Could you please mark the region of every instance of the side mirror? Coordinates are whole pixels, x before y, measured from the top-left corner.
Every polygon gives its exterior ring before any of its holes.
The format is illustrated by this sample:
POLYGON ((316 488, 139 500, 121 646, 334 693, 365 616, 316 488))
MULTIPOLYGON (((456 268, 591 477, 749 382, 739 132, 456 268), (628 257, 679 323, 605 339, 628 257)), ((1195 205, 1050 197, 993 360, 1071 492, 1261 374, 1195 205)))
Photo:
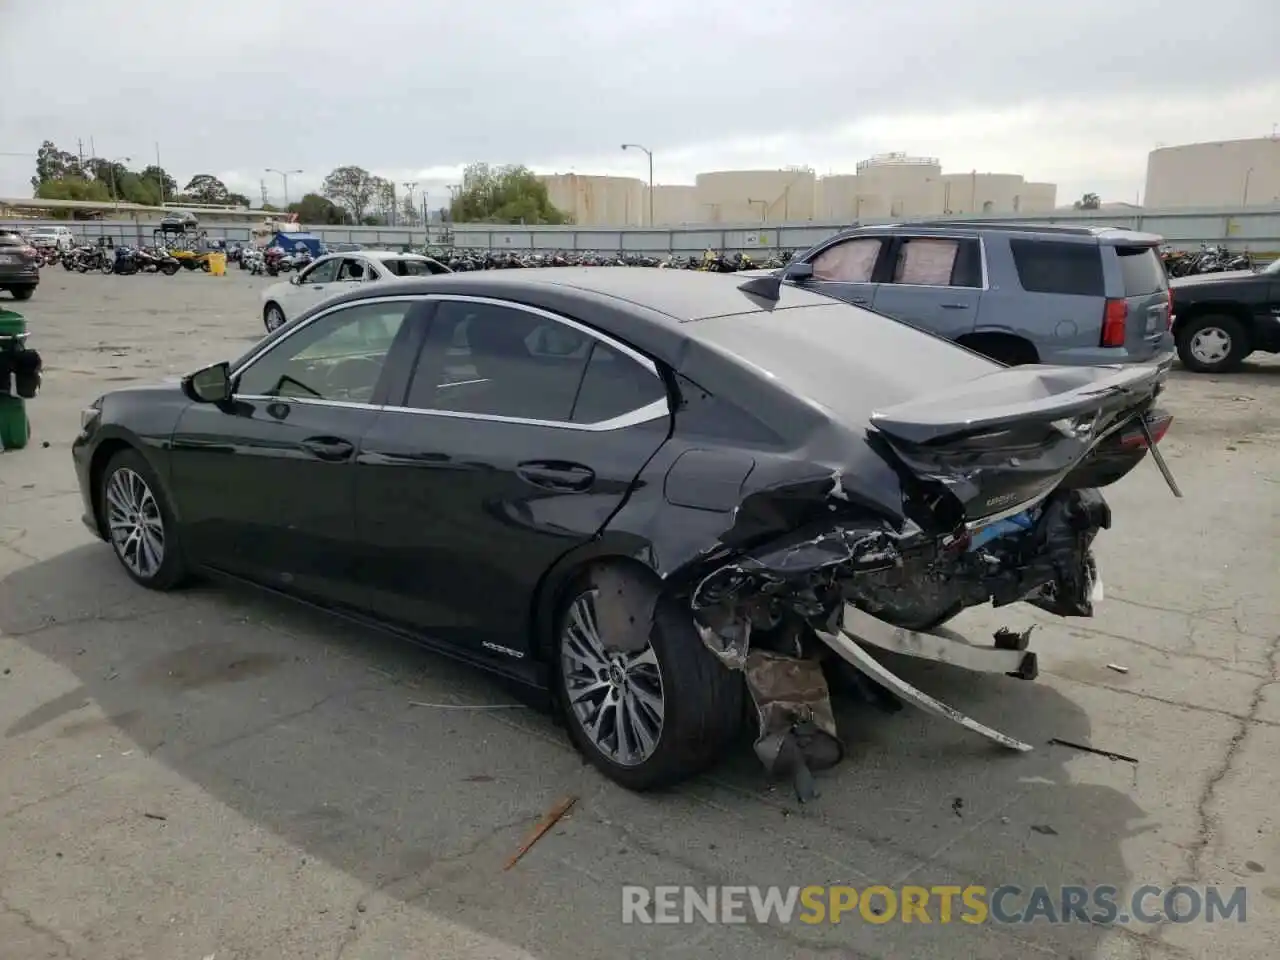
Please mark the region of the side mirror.
POLYGON ((301 283, 301 279, 300 274, 294 273, 289 280, 290 285, 298 285, 301 283))
POLYGON ((208 403, 221 403, 229 399, 231 395, 230 363, 224 361, 204 368, 186 376, 182 381, 182 390, 187 397, 197 402, 208 403))
POLYGON ((811 280, 814 272, 811 264, 798 262, 789 264, 784 268, 783 275, 783 279, 796 283, 811 280))

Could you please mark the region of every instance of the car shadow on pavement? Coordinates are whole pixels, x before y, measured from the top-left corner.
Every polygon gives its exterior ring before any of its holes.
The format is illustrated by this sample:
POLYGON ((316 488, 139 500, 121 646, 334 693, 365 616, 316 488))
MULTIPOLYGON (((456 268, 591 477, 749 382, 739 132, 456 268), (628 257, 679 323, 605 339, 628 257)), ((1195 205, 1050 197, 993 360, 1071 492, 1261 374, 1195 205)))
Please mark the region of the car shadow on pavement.
MULTIPOLYGON (((85 737, 116 734, 230 809, 368 886, 368 898, 414 905, 546 957, 598 957, 607 953, 652 954, 700 936, 685 925, 623 926, 620 905, 623 884, 948 885, 1047 887, 1060 911, 1058 887, 1075 884, 1131 885, 1121 844, 1145 830, 1129 765, 1046 743, 1051 737, 1088 744, 1091 732, 1084 710, 1048 685, 911 662, 891 664, 905 679, 984 722, 1035 745, 1027 755, 1006 751, 953 724, 909 708, 890 714, 841 696, 835 706, 848 753, 841 766, 819 775, 820 798, 801 807, 785 783, 769 783, 745 740, 715 771, 664 794, 637 796, 613 785, 582 764, 548 715, 516 707, 501 681, 416 647, 246 589, 211 584, 161 596, 128 582, 106 547, 95 543, 26 567, 0 581, 0 630, 72 674, 63 690, 8 720, 0 739, 24 738, 72 755, 85 737), (565 793, 579 797, 572 814, 510 872, 502 866, 543 812, 565 793)), ((932 923, 876 923, 861 916, 838 924, 730 925, 698 941, 757 958, 827 956, 853 948, 859 956, 1024 957, 1049 950, 1084 958, 1115 932, 1094 923, 942 926, 932 905, 932 923)), ((77 784, 49 781, 37 787, 47 795, 77 784)), ((1026 906, 1026 894, 1008 899, 1009 910, 1026 906)), ((55 778, 82 777, 63 763, 55 778)), ((170 824, 184 811, 165 810, 170 824)))

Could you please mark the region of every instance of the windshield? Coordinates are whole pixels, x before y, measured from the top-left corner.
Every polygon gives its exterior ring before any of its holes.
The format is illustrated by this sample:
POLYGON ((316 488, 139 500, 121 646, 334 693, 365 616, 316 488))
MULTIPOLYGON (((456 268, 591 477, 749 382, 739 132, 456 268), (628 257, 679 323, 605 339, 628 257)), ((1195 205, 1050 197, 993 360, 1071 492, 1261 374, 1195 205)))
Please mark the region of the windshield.
POLYGON ((383 261, 383 266, 391 275, 401 277, 420 277, 445 272, 444 266, 430 259, 391 259, 383 261))

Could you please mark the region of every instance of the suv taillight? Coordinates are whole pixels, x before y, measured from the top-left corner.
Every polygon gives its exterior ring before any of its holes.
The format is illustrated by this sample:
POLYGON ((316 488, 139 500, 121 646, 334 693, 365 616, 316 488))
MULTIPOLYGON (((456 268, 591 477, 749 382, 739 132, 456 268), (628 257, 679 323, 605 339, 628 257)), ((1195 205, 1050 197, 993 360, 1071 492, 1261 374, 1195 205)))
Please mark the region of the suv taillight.
POLYGON ((1128 309, 1127 302, 1123 299, 1108 299, 1105 304, 1101 338, 1101 347, 1121 347, 1125 344, 1126 325, 1128 309))

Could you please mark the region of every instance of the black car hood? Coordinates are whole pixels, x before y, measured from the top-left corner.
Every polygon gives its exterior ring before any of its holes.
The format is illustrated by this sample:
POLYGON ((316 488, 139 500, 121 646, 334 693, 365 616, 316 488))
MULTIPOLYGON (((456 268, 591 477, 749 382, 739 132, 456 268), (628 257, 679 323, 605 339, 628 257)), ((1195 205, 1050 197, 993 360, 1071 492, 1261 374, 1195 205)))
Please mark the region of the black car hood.
POLYGON ((1172 289, 1248 279, 1258 276, 1254 270, 1239 270, 1214 273, 1192 275, 1170 279, 1169 285, 1172 289))

